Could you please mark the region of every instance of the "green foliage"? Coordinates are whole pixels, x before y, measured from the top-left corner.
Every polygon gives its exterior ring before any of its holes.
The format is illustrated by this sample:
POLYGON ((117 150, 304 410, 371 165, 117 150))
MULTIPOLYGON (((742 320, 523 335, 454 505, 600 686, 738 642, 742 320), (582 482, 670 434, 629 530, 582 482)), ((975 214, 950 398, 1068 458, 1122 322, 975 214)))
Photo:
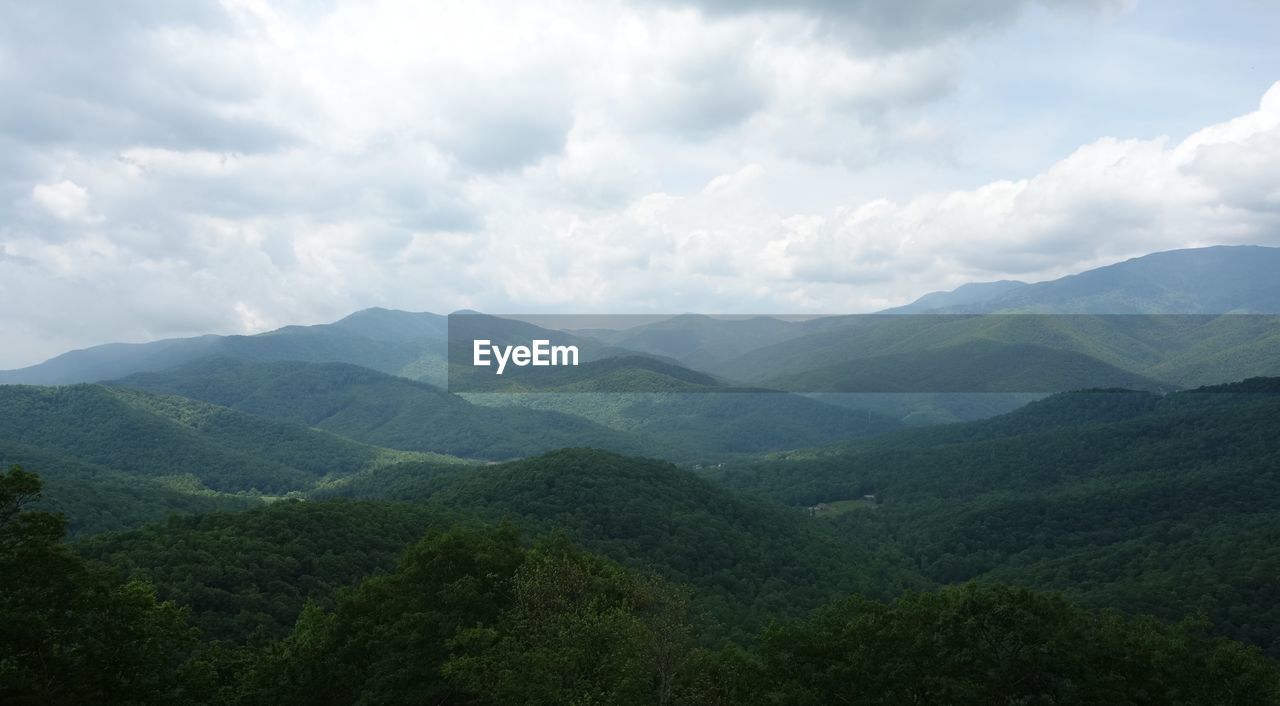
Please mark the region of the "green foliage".
POLYGON ((736 391, 693 393, 614 392, 600 393, 466 393, 467 398, 480 404, 557 411, 578 415, 617 430, 635 433, 646 439, 660 439, 662 444, 645 450, 645 455, 692 461, 713 460, 728 454, 753 453, 824 444, 840 440, 868 436, 898 428, 901 424, 882 414, 833 405, 788 393, 736 391))
POLYGON ((950 314, 832 317, 807 324, 812 332, 748 351, 709 370, 724 377, 780 389, 804 391, 887 392, 1025 392, 1066 390, 1105 386, 1122 386, 1145 389, 1213 384, 1250 376, 1280 374, 1280 341, 1274 315, 1113 315, 1000 313, 977 316, 950 314))
POLYGON ((361 498, 387 497, 423 503, 440 516, 453 516, 460 522, 510 519, 534 534, 562 531, 586 548, 637 569, 655 569, 672 579, 698 588, 697 605, 731 629, 730 635, 741 639, 777 615, 797 616, 838 595, 855 591, 884 596, 921 581, 893 555, 843 540, 828 526, 811 521, 801 513, 726 491, 662 461, 622 457, 599 450, 570 449, 512 463, 462 469, 400 465, 363 475, 325 492, 361 498))
POLYGON ((243 495, 219 493, 204 488, 194 476, 185 477, 181 485, 171 478, 146 478, 130 475, 101 466, 83 462, 47 449, 9 442, 0 441, 0 467, 14 464, 40 469, 47 492, 33 507, 67 516, 70 536, 79 536, 134 528, 148 523, 164 521, 170 514, 190 514, 248 509, 261 503, 259 499, 243 495))
POLYGON ((141 579, 155 585, 160 598, 191 609, 193 621, 206 638, 242 644, 286 635, 308 600, 320 607, 332 607, 335 593, 371 575, 394 568, 396 557, 429 526, 429 512, 401 504, 334 501, 317 503, 286 501, 242 513, 220 513, 171 518, 167 523, 124 533, 97 537, 76 544, 79 554, 115 568, 121 578, 141 579))
MULTIPOLYGON (((504 459, 534 455, 562 447, 583 446, 683 460, 733 453, 746 453, 818 444, 895 429, 897 423, 882 415, 833 406, 794 395, 766 393, 613 393, 469 393, 465 399, 430 386, 348 365, 301 363, 252 363, 224 359, 207 361, 167 372, 136 375, 119 381, 120 386, 191 397, 263 417, 311 426, 363 442, 391 448, 442 453, 473 458, 504 459)), ((615 357, 600 365, 622 365, 615 357)), ((649 365, 667 366, 657 360, 649 365)))
POLYGON ((432 386, 345 364, 274 363, 259 364, 223 359, 206 361, 169 372, 136 375, 118 382, 122 386, 201 399, 264 418, 314 427, 369 444, 390 448, 486 459, 506 459, 545 452, 555 448, 584 444, 634 453, 648 445, 634 436, 614 431, 581 418, 557 412, 480 407, 432 386))
POLYGON ((1061 350, 1043 345, 976 339, 939 347, 863 357, 798 372, 790 372, 770 377, 760 384, 770 388, 805 392, 901 393, 1045 393, 1094 386, 1113 386, 1140 389, 1162 389, 1169 385, 1072 350, 1061 350))
POLYGON ((54 388, 0 385, 0 438, 131 475, 155 478, 191 473, 213 490, 280 492, 306 489, 323 476, 348 474, 386 459, 386 451, 296 425, 266 420, 205 403, 94 385, 74 385, 54 388))
POLYGON ((527 554, 512 579, 508 606, 493 625, 462 630, 450 642, 454 652, 442 669, 445 678, 490 704, 652 704, 656 687, 659 703, 669 702, 674 681, 686 658, 691 633, 684 597, 658 580, 647 580, 612 563, 577 551, 562 537, 555 537, 527 554))
MULTIPOLYGON (((316 585, 323 596, 306 596, 291 629, 277 639, 240 647, 198 641, 182 610, 158 602, 145 582, 122 583, 74 555, 61 542, 62 518, 24 509, 40 493, 40 479, 17 468, 0 477, 0 693, 6 703, 190 703, 264 705, 447 703, 456 704, 901 704, 1274 704, 1280 697, 1280 667, 1252 648, 1205 635, 1203 624, 1164 625, 1152 619, 1088 612, 1057 596, 986 584, 906 595, 889 604, 854 597, 831 604, 804 620, 772 626, 759 637, 754 650, 696 648, 716 628, 693 615, 690 590, 577 549, 565 534, 554 533, 527 549, 511 524, 430 532, 402 553, 393 570, 374 574, 350 589, 316 585)), ((171 543, 146 563, 187 561, 171 575, 205 565, 253 566, 270 591, 279 591, 289 571, 350 576, 362 570, 356 555, 380 551, 357 547, 326 567, 331 548, 357 537, 385 536, 398 522, 378 520, 382 513, 419 517, 403 506, 350 503, 288 503, 237 515, 174 519, 171 543)), ((165 527, 89 544, 163 545, 165 527)), ((563 464, 607 462, 577 453, 557 460, 563 464)))
POLYGON ((290 636, 269 649, 247 688, 250 702, 315 704, 436 703, 485 704, 673 704, 677 686, 689 679, 693 625, 688 617, 687 593, 656 578, 631 572, 609 561, 579 551, 562 536, 553 536, 529 550, 522 547, 513 528, 505 526, 431 534, 408 550, 394 573, 371 579, 341 598, 332 614, 309 607, 290 636))
POLYGON ((105 572, 91 567, 61 544, 66 522, 60 516, 24 509, 42 490, 38 477, 15 466, 0 477, 0 700, 7 704, 82 703, 172 703, 184 699, 183 665, 194 644, 194 634, 186 625, 184 613, 170 604, 157 603, 149 586, 137 582, 118 584, 105 572))
POLYGON ((1272 655, 1280 654, 1280 617, 1274 580, 1280 561, 1280 526, 1273 509, 1280 500, 1280 437, 1280 396, 1267 392, 1276 382, 1253 381, 1235 387, 1165 396, 1126 392, 1076 393, 1052 397, 1007 416, 982 422, 914 431, 805 455, 724 469, 721 480, 734 487, 761 491, 786 502, 806 505, 876 495, 875 510, 841 515, 833 520, 852 540, 893 543, 933 580, 947 583, 985 577, 1012 583, 1067 591, 1085 603, 1175 619, 1203 610, 1220 633, 1261 645, 1272 655))
POLYGON ((406 551, 394 573, 365 580, 358 589, 342 596, 331 616, 310 609, 291 636, 271 651, 250 690, 264 703, 293 704, 345 704, 470 702, 461 696, 459 688, 443 678, 441 669, 449 654, 449 641, 462 630, 495 621, 509 601, 511 580, 520 564, 524 553, 514 530, 507 527, 486 531, 432 533, 406 551))
POLYGON ((1194 625, 1167 627, 1154 621, 1085 612, 1057 597, 1009 587, 968 585, 929 593, 909 594, 888 605, 855 598, 819 611, 810 620, 774 628, 764 636, 761 647, 763 703, 820 704, 840 703, 893 706, 900 704, 1170 704, 1216 706, 1277 703, 1280 699, 1280 669, 1257 652, 1226 641, 1208 638, 1194 625))

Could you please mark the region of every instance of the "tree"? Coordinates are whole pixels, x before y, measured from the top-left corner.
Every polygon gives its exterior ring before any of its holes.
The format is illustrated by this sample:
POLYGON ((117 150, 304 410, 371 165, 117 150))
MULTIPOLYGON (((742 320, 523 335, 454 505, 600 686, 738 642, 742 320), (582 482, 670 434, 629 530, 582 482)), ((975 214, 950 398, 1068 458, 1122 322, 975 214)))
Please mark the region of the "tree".
POLYGON ((581 552, 562 534, 555 534, 527 554, 514 578, 510 605, 496 623, 462 631, 452 642, 455 653, 444 667, 445 676, 492 704, 670 704, 677 677, 688 659, 690 632, 687 595, 655 577, 636 575, 605 559, 581 552))
POLYGON ((765 635, 761 648, 764 681, 769 685, 768 702, 796 704, 1147 704, 1259 705, 1280 703, 1280 670, 1255 649, 1209 637, 1196 625, 1165 626, 1152 619, 1093 613, 1072 606, 1059 596, 1003 586, 970 584, 935 592, 908 594, 890 605, 855 598, 819 611, 811 620, 776 628, 765 635))
POLYGON ((89 566, 62 543, 67 521, 59 515, 31 511, 25 506, 40 496, 40 478, 16 466, 0 477, 0 701, 7 704, 114 703, 169 703, 183 700, 183 670, 195 637, 182 612, 170 604, 158 604, 149 585, 137 582, 120 585, 107 572, 89 566))

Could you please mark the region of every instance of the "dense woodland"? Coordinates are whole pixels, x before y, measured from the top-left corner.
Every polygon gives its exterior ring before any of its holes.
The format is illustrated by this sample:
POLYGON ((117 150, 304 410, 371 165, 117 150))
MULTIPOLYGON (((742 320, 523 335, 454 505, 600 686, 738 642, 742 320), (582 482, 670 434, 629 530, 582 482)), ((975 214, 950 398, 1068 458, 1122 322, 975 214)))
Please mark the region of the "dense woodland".
MULTIPOLYGON (((254 355, 204 358, 105 384, 0 387, 0 468, 11 468, 0 483, 0 703, 905 704, 1280 704, 1280 434, 1280 378, 1262 378, 1182 392, 1105 389, 1052 395, 980 421, 919 427, 907 396, 886 401, 874 412, 847 400, 762 392, 459 396, 388 373, 418 360, 394 332, 398 316, 377 314, 324 328, 282 330, 279 350, 254 342, 254 355), (273 358, 337 330, 329 350, 401 351, 377 371, 354 364, 273 358)), ((926 417, 1002 411, 1015 399, 927 395, 926 417)))
POLYGON ((853 541, 895 545, 931 580, 943 583, 988 579, 1064 591, 1085 605, 1112 607, 1174 619, 1190 615, 1206 615, 1220 632, 1258 645, 1280 657, 1280 599, 1277 504, 1280 500, 1280 397, 1276 379, 1256 379, 1234 386, 1164 396, 1126 391, 1099 391, 1058 395, 989 421, 932 428, 716 471, 721 482, 797 504, 810 505, 874 495, 875 502, 854 505, 831 520, 853 541))
MULTIPOLYGON (((1172 624, 1081 609, 1056 596, 996 585, 970 584, 928 592, 910 592, 886 604, 857 597, 834 602, 806 619, 776 623, 743 643, 716 647, 704 638, 711 618, 692 609, 690 588, 581 550, 563 533, 551 533, 530 546, 512 524, 428 531, 390 566, 338 593, 331 601, 306 600, 291 628, 273 640, 260 625, 212 623, 206 631, 191 625, 195 609, 156 599, 154 585, 138 578, 125 582, 64 544, 65 521, 59 515, 26 509, 40 491, 39 477, 15 466, 0 479, 0 696, 8 703, 107 703, 348 704, 352 703, 593 704, 1058 703, 1273 704, 1280 700, 1280 667, 1251 648, 1209 635, 1203 623, 1172 624), (250 630, 248 642, 215 638, 218 631, 250 630)), ((307 542, 325 543, 336 519, 365 524, 366 536, 410 518, 390 520, 342 503, 320 518, 284 505, 276 518, 259 517, 245 529, 276 537, 300 560, 288 573, 322 577, 307 589, 322 593, 344 583, 382 561, 378 548, 307 562, 307 542)), ((240 549, 260 562, 245 571, 267 575, 281 572, 279 556, 259 557, 248 542, 240 549)), ((217 520, 200 531, 238 536, 217 520)))

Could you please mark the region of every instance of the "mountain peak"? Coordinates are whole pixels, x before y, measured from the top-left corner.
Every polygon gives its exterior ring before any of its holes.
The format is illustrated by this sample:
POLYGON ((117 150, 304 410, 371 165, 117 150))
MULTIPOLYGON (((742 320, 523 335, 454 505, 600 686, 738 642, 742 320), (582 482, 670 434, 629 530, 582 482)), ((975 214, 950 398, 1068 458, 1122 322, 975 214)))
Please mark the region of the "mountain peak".
POLYGON ((1056 279, 1032 284, 1009 282, 973 283, 947 293, 931 293, 910 304, 883 313, 997 313, 1164 314, 1280 313, 1280 284, 1274 274, 1280 270, 1280 248, 1253 245, 1219 246, 1157 252, 1056 279))
POLYGON ((909 304, 879 312, 888 314, 919 313, 948 307, 977 305, 1010 291, 1024 286, 1028 283, 1016 280, 996 280, 998 281, 966 283, 950 291, 937 291, 926 294, 909 304))

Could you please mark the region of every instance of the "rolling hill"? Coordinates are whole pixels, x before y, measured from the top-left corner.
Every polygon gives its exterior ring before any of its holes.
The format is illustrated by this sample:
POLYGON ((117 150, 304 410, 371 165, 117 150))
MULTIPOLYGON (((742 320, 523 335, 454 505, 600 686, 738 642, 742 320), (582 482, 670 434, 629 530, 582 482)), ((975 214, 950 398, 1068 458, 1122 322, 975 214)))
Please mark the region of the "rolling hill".
POLYGON ((0 384, 54 385, 104 381, 142 372, 165 370, 208 357, 228 357, 259 361, 281 361, 346 362, 443 386, 445 382, 445 356, 446 318, 440 315, 367 308, 333 323, 313 326, 290 326, 253 336, 227 336, 209 335, 139 344, 112 343, 69 352, 34 366, 16 370, 0 371, 0 384))
POLYGON ((112 383, 119 387, 184 396, 218 404, 260 417, 310 426, 376 446, 490 460, 501 460, 531 455, 567 446, 584 445, 635 453, 649 445, 661 450, 660 440, 643 439, 599 425, 586 419, 552 411, 492 408, 475 405, 433 386, 347 364, 291 362, 255 363, 232 359, 208 359, 165 372, 137 374, 112 383))
POLYGON ((1240 384, 1162 395, 1127 390, 1058 394, 1009 414, 984 421, 914 430, 751 464, 733 464, 708 472, 725 484, 801 505, 818 505, 855 538, 894 543, 936 581, 992 580, 1062 590, 1089 604, 1172 617, 1205 611, 1219 630, 1280 655, 1280 617, 1275 599, 1280 586, 1271 578, 1280 564, 1280 521, 1272 510, 1280 499, 1280 440, 1274 432, 1280 422, 1280 379, 1256 379, 1240 384))
POLYGON ((59 387, 0 386, 0 437, 15 456, 36 449, 55 456, 133 476, 154 479, 179 479, 191 476, 207 489, 226 492, 258 491, 276 494, 309 489, 321 478, 347 475, 377 464, 415 458, 410 454, 373 447, 293 423, 271 421, 215 405, 177 397, 85 384, 59 387))
POLYGON ((842 392, 1055 391, 1107 386, 1125 386, 1153 389, 1164 387, 1194 387, 1253 376, 1280 374, 1280 317, 1272 315, 1182 315, 918 314, 843 317, 843 326, 831 321, 827 330, 759 348, 721 365, 716 371, 724 377, 784 389, 842 392), (1028 389, 1014 390, 1020 379, 1028 389), (932 389, 926 382, 939 381, 932 389))
POLYGON ((901 568, 901 559, 874 546, 849 542, 800 513, 715 486, 668 463, 586 449, 569 449, 511 463, 467 469, 418 468, 412 463, 374 470, 318 490, 317 497, 339 496, 360 499, 393 499, 423 504, 439 517, 496 522, 505 518, 534 534, 561 530, 583 546, 634 568, 655 568, 672 579, 699 588, 704 608, 736 627, 755 629, 777 614, 797 616, 841 593, 854 591, 876 596, 918 583, 918 578, 901 568))
POLYGON ((884 597, 923 583, 899 558, 874 546, 859 546, 803 514, 716 486, 667 463, 577 448, 505 464, 463 468, 407 463, 368 471, 318 489, 307 502, 286 501, 240 513, 214 513, 83 541, 77 547, 83 555, 112 564, 124 575, 154 581, 161 597, 193 608, 197 623, 215 637, 245 643, 260 629, 275 637, 292 624, 306 599, 332 606, 336 589, 390 565, 399 552, 426 529, 513 521, 532 538, 560 531, 582 545, 637 570, 653 570, 699 589, 698 606, 726 624, 730 634, 741 639, 776 616, 802 617, 809 609, 850 591, 884 597))
MULTIPOLYGON (((570 446, 590 446, 614 451, 685 460, 815 445, 882 432, 900 426, 894 419, 785 394, 738 392, 711 393, 635 393, 607 392, 467 393, 466 399, 426 385, 344 364, 260 363, 219 359, 200 362, 162 373, 139 374, 113 383, 119 386, 198 399, 259 416, 311 426, 377 446, 495 460, 526 456, 570 446)), ((703 375, 655 359, 609 358, 597 364, 630 373, 650 367, 696 378, 703 375)))
POLYGON ((262 504, 261 499, 244 494, 223 493, 210 490, 192 474, 156 478, 144 477, 77 459, 55 450, 9 441, 0 441, 0 468, 7 469, 14 465, 39 470, 45 482, 44 495, 36 505, 41 509, 66 515, 71 536, 78 536, 131 529, 150 523, 163 522, 172 514, 195 514, 218 511, 245 510, 262 504))

